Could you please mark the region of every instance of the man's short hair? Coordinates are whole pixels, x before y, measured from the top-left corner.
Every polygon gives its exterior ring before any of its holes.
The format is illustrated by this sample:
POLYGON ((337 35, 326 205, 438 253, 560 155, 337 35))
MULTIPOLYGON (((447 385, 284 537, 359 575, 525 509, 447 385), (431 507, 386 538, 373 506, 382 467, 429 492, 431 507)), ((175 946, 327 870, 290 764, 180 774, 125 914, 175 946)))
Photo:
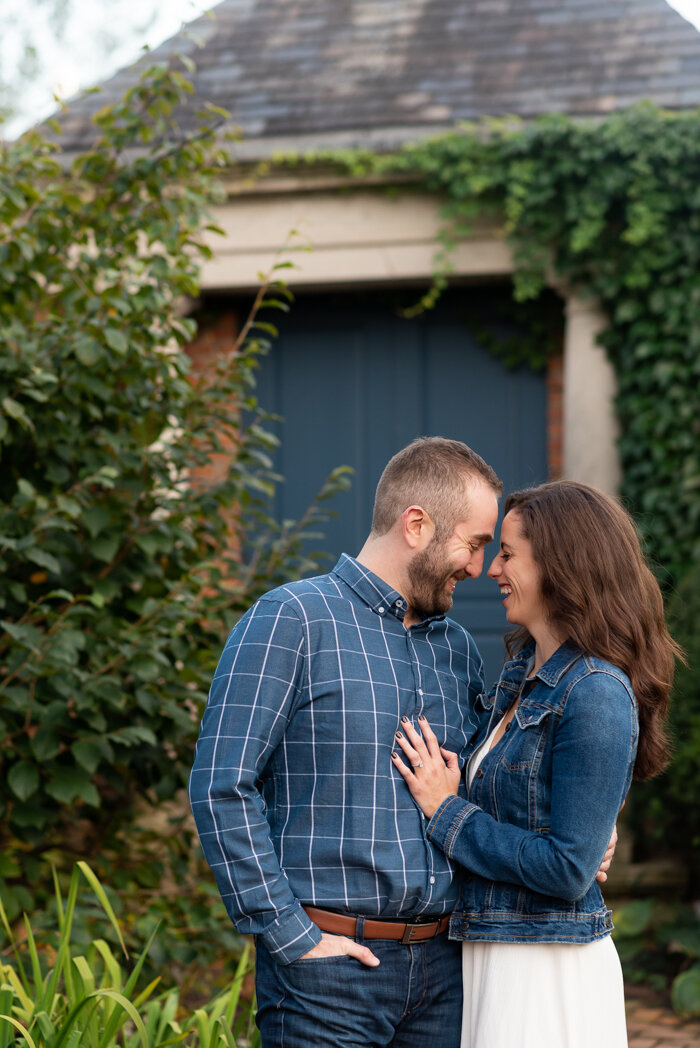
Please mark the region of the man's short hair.
POLYGON ((430 516, 435 526, 435 541, 442 542, 451 536, 459 520, 464 518, 466 501, 465 488, 470 481, 483 480, 499 497, 502 493, 502 484, 496 473, 477 453, 460 441, 439 437, 418 437, 392 457, 383 472, 376 491, 372 524, 372 534, 385 535, 410 505, 420 505, 430 516))

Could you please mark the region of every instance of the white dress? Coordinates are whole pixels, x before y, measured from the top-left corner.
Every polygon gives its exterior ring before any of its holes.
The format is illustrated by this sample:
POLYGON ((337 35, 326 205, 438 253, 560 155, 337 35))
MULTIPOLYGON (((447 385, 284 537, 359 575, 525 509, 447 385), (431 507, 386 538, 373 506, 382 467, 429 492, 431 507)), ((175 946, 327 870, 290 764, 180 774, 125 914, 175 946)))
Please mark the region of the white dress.
MULTIPOLYGON (((464 942, 462 951, 464 997, 461 1048, 627 1048, 627 1040, 622 971, 613 940, 608 937, 584 944, 464 942)), ((497 725, 472 760, 469 767, 469 786, 483 758, 490 748, 497 725)))

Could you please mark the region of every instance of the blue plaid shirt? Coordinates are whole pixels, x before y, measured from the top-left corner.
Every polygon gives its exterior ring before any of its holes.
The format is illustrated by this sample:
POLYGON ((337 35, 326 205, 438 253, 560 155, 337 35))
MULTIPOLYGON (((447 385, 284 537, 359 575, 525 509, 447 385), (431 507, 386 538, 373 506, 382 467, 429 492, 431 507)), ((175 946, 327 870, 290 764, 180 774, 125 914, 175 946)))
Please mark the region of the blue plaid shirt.
POLYGON ((474 698, 483 691, 481 658, 471 636, 454 621, 440 615, 406 629, 403 624, 405 602, 401 595, 350 557, 343 555, 331 574, 282 586, 261 598, 237 624, 228 639, 216 671, 202 724, 189 786, 192 807, 203 849, 230 917, 241 932, 257 934, 280 963, 290 963, 314 947, 321 935, 302 909, 302 903, 359 915, 402 918, 450 913, 458 898, 455 867, 426 837, 426 822, 390 759, 401 717, 424 715, 448 749, 462 754, 475 730, 474 698))

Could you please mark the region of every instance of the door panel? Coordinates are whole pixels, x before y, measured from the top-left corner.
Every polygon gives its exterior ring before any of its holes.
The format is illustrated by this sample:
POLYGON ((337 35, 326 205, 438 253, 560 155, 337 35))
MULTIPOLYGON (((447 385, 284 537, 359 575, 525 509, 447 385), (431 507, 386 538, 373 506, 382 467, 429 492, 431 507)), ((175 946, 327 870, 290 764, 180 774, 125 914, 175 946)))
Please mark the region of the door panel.
MULTIPOLYGON (((300 296, 280 325, 280 335, 261 368, 258 392, 260 404, 286 420, 275 427, 282 443, 276 465, 285 479, 277 492, 275 511, 279 519, 300 517, 332 468, 347 464, 355 469, 351 491, 340 495, 333 504, 340 517, 326 524, 324 545, 332 565, 340 552, 357 553, 370 529, 374 491, 383 467, 392 455, 417 435, 442 435, 466 441, 496 469, 507 491, 547 480, 545 378, 524 367, 509 371, 477 342, 462 318, 469 315, 470 296, 477 296, 481 318, 490 296, 503 300, 510 290, 461 289, 443 297, 435 311, 408 321, 397 313, 395 296, 373 294, 300 296)), ((479 580, 463 582, 457 589, 452 614, 472 632, 482 652, 490 681, 496 676, 503 657, 503 635, 507 628, 497 588, 484 574, 479 580)), ((486 551, 486 566, 495 552, 495 545, 486 551)))

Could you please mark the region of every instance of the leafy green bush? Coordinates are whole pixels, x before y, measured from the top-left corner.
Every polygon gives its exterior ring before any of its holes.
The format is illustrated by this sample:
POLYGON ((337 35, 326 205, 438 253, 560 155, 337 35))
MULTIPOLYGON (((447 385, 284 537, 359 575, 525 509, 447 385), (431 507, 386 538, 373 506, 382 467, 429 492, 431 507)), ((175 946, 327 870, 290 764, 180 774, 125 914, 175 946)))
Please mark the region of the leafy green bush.
POLYGON ((249 949, 245 948, 231 986, 207 1005, 193 1010, 181 1008, 178 990, 157 994, 158 977, 142 987, 138 986, 146 955, 155 937, 155 932, 129 972, 124 965, 127 956, 120 928, 105 891, 89 867, 81 862, 74 868, 65 902, 56 889, 57 923, 55 941, 41 941, 25 917, 26 938, 20 942, 14 937, 1 902, 0 917, 12 949, 12 961, 0 963, 0 1048, 23 1042, 31 1048, 60 1048, 64 1045, 81 1045, 87 1048, 111 1048, 117 1044, 129 1048, 158 1048, 165 1045, 181 1044, 198 1048, 254 1048, 260 1043, 254 1028, 253 1004, 241 998, 242 981, 250 966, 249 949), (122 962, 104 939, 92 940, 84 954, 74 950, 71 939, 81 874, 88 882, 122 946, 122 962))
POLYGON ((614 914, 615 928, 613 935, 627 981, 631 983, 643 983, 657 990, 670 990, 671 1002, 676 1012, 686 1018, 700 1016, 700 919, 692 907, 646 899, 630 902, 616 909, 614 914))
MULTIPOLYGON (((160 65, 149 71, 121 102, 96 114, 96 145, 68 163, 37 130, 0 149, 0 693, 0 776, 7 789, 0 801, 0 891, 10 919, 40 903, 46 853, 58 848, 70 857, 101 856, 123 875, 129 864, 133 835, 121 833, 144 803, 160 805, 181 791, 190 767, 198 716, 222 642, 235 619, 263 591, 312 567, 301 540, 324 517, 317 502, 302 521, 279 527, 267 516, 267 500, 277 482, 269 454, 274 445, 254 396, 254 372, 274 330, 254 313, 237 342, 201 375, 193 374, 184 348, 195 334, 194 322, 183 315, 182 302, 198 293, 199 265, 211 252, 204 238, 217 231, 207 217, 224 157, 217 142, 219 112, 204 113, 198 132, 183 136, 171 114, 191 88, 181 74, 160 65), (213 456, 226 467, 207 471, 213 456)), ((261 290, 255 308, 287 309, 290 294, 277 277, 281 262, 261 290)), ((345 479, 338 472, 320 495, 329 496, 345 479)))
POLYGON ((669 721, 673 743, 673 760, 663 776, 647 783, 636 784, 631 794, 631 817, 640 858, 658 852, 678 857, 688 871, 691 897, 696 899, 700 894, 700 809, 697 800, 700 795, 700 630, 700 564, 688 571, 668 601, 668 617, 672 634, 686 651, 687 665, 678 664, 672 696, 669 721))

